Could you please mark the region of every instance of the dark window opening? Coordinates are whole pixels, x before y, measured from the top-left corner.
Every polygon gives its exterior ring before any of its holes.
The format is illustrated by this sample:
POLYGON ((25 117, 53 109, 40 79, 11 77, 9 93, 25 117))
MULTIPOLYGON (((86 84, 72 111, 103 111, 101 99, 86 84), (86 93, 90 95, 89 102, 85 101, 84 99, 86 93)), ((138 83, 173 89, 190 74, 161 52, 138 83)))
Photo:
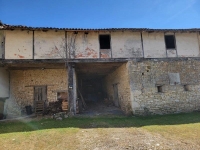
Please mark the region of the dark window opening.
POLYGON ((189 85, 184 85, 184 91, 189 91, 189 85))
POLYGON ((175 49, 175 36, 173 35, 165 35, 165 40, 166 48, 169 49, 175 49))
POLYGON ((158 93, 162 93, 163 91, 163 90, 162 86, 157 86, 157 91, 158 93))
POLYGON ((110 49, 110 35, 99 35, 100 47, 100 49, 110 49))

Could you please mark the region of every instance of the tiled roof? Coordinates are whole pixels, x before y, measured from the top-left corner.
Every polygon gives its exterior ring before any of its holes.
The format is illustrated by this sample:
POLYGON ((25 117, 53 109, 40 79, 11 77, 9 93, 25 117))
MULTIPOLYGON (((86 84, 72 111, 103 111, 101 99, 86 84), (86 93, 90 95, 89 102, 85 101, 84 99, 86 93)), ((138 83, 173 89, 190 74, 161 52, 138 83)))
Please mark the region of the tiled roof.
POLYGON ((11 30, 15 29, 30 30, 64 30, 68 31, 66 30, 75 31, 107 31, 105 30, 109 31, 122 30, 141 31, 140 32, 144 31, 149 32, 160 32, 158 31, 167 32, 179 32, 177 31, 182 32, 199 32, 200 30, 200 28, 181 29, 158 29, 142 28, 64 28, 48 27, 32 27, 20 25, 13 25, 3 24, 1 25, 0 26, 0 30, 11 30))

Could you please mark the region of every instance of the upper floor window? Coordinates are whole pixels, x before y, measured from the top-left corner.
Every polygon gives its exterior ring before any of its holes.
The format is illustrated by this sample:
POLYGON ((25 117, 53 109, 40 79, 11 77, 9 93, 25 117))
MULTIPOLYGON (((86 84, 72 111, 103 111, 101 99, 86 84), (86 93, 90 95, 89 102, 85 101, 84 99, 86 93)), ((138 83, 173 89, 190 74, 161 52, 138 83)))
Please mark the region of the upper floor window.
POLYGON ((99 35, 100 49, 110 49, 111 45, 110 47, 110 35, 99 35))
POLYGON ((175 49, 175 36, 173 35, 165 35, 165 41, 166 49, 175 49))

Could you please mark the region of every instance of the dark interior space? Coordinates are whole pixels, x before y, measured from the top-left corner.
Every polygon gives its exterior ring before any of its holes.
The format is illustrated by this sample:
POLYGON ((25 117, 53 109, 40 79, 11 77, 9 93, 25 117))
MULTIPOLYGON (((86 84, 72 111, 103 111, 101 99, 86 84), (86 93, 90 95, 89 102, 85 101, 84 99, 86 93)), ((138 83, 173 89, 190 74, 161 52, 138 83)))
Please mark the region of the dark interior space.
POLYGON ((115 112, 116 113, 122 113, 120 109, 114 106, 114 103, 108 103, 107 100, 107 94, 108 94, 106 90, 105 80, 104 80, 106 76, 116 70, 123 63, 85 63, 83 64, 78 64, 76 65, 77 79, 78 95, 79 113, 82 114, 89 114, 93 115, 98 114, 107 114, 115 112), (84 105, 85 102, 85 107, 84 105))
POLYGON ((80 88, 80 92, 81 92, 83 97, 84 97, 86 103, 93 102, 97 102, 102 101, 102 99, 106 96, 104 92, 103 91, 103 79, 100 77, 95 77, 97 78, 92 78, 80 79, 80 86, 79 84, 80 88))
POLYGON ((165 40, 166 48, 169 49, 175 49, 175 39, 174 35, 165 35, 165 40))
POLYGON ((110 49, 110 35, 99 35, 100 45, 100 49, 110 49))

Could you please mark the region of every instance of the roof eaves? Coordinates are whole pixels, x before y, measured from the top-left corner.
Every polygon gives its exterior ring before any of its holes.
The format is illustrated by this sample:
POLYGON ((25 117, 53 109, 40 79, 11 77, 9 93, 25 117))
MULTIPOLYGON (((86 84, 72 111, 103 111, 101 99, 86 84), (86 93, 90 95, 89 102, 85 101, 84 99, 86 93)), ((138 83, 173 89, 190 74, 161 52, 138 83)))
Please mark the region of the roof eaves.
POLYGON ((117 31, 122 30, 127 31, 127 30, 143 32, 199 32, 200 30, 200 28, 183 29, 157 29, 141 28, 63 28, 47 27, 32 27, 20 25, 13 25, 3 24, 0 26, 0 30, 11 30, 15 29, 30 30, 57 30, 74 31, 106 31, 104 30, 111 31, 117 31))

